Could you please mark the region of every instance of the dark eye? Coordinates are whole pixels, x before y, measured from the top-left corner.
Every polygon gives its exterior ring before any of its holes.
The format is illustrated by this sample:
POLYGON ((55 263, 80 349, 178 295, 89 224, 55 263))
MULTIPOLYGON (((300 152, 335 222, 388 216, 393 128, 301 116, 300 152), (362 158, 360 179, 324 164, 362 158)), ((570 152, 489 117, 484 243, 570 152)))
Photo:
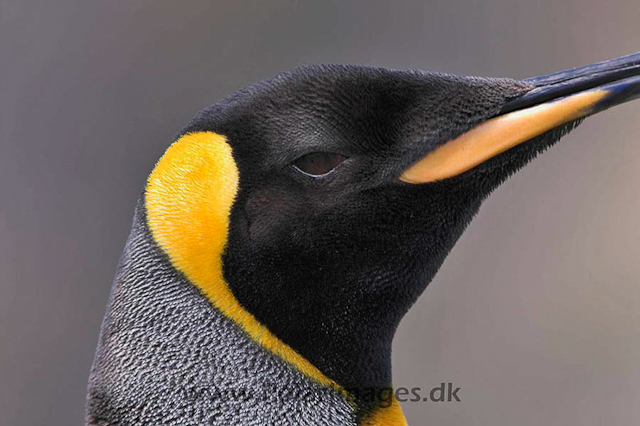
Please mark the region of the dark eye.
POLYGON ((339 154, 324 152, 315 152, 303 156, 299 158, 293 163, 293 167, 299 171, 305 174, 316 177, 324 175, 328 173, 336 167, 347 158, 339 154))

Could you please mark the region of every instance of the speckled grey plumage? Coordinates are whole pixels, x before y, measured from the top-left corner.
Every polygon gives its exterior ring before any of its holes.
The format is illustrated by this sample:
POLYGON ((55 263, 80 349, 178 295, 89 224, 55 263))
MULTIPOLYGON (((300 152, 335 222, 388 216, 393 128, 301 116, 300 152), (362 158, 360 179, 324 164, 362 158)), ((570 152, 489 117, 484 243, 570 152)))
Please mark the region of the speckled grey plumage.
POLYGON ((145 222, 144 206, 141 201, 137 208, 131 233, 120 261, 89 382, 86 423, 93 425, 356 425, 355 415, 351 406, 341 395, 314 382, 260 346, 210 304, 203 295, 171 266, 167 258, 153 242, 145 222))

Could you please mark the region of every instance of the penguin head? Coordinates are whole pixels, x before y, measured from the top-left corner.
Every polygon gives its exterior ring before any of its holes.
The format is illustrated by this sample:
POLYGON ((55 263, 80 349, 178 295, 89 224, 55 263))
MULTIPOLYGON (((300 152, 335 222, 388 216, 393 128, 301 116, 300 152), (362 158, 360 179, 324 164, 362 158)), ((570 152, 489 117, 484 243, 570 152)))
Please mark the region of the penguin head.
MULTIPOLYGON (((240 179, 230 215, 229 232, 223 259, 224 276, 238 301, 272 332, 344 386, 362 386, 363 378, 359 372, 352 377, 354 356, 366 346, 375 345, 365 357, 386 357, 397 323, 426 286, 489 190, 509 172, 504 167, 494 173, 476 170, 456 178, 422 186, 401 181, 402 173, 421 157, 497 113, 506 102, 532 89, 531 85, 513 80, 470 78, 420 72, 406 72, 351 66, 314 66, 297 69, 245 89, 200 114, 182 133, 213 132, 223 135, 231 148, 240 179)), ((369 372, 364 380, 368 385, 389 382, 389 368, 369 372)))
MULTIPOLYGON (((604 69, 607 78, 593 79, 594 68, 575 69, 562 75, 526 80, 492 79, 352 66, 313 66, 296 69, 246 88, 201 112, 182 132, 180 138, 201 134, 219 135, 229 147, 232 165, 217 172, 233 188, 228 207, 226 232, 220 262, 224 279, 235 299, 257 321, 336 383, 346 388, 390 386, 391 382, 390 353, 393 336, 399 321, 427 286, 486 196, 503 181, 576 125, 583 117, 638 95, 638 55, 604 69), (613 71, 636 69, 631 83, 613 71)), ((198 193, 200 197, 216 199, 222 189, 217 186, 198 193)))

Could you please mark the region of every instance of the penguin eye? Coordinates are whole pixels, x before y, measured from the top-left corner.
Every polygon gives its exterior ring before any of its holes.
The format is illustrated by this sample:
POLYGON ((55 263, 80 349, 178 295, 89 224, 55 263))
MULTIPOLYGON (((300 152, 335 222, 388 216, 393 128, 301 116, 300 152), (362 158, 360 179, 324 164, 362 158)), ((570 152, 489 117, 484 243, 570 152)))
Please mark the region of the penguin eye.
POLYGON ((337 153, 319 152, 313 152, 315 153, 310 153, 303 156, 294 161, 293 166, 296 170, 310 176, 317 177, 323 176, 331 171, 347 158, 337 153))

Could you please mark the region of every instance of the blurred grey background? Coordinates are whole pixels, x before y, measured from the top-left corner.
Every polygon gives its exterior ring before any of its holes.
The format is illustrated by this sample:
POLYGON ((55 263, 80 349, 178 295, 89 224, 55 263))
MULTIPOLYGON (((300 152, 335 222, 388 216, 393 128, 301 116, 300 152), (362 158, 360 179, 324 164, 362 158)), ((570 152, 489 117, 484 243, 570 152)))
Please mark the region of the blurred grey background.
MULTIPOLYGON (((640 3, 636 0, 339 1, 219 2, 195 1, 0 1, 0 425, 69 425, 82 423, 86 382, 114 271, 129 230, 134 204, 150 170, 176 132, 199 110, 244 85, 304 63, 350 63, 521 78, 607 59, 640 50, 640 3)), ((461 403, 404 403, 410 424, 629 425, 640 421, 640 102, 619 107, 590 119, 559 144, 501 187, 486 203, 429 288, 403 322, 394 345, 394 385, 430 388, 449 381, 460 387, 461 403)))

